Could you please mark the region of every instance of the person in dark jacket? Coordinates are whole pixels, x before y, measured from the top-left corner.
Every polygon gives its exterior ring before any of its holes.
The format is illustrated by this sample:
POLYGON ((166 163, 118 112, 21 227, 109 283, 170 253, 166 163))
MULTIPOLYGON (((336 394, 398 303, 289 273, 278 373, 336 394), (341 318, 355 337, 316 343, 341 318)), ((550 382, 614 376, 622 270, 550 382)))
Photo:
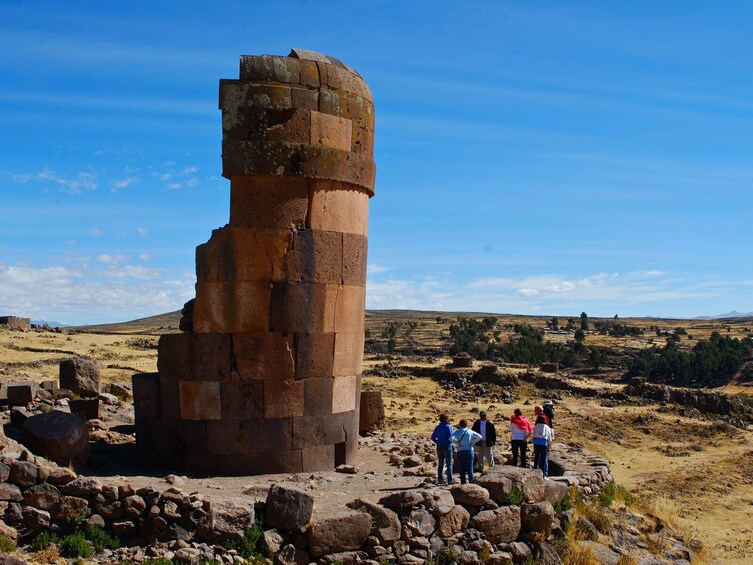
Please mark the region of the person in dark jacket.
POLYGON ((476 466, 479 471, 483 471, 484 463, 485 459, 490 469, 494 464, 493 452, 492 448, 496 443, 496 431, 493 423, 487 420, 487 412, 482 410, 479 414, 479 418, 473 423, 472 430, 481 435, 482 439, 474 447, 476 466))
POLYGON ((453 475, 453 445, 451 437, 454 431, 445 414, 440 414, 439 419, 439 423, 435 428, 430 439, 436 444, 438 462, 437 471, 438 484, 441 485, 445 484, 443 477, 443 468, 446 467, 447 484, 454 484, 453 475))
POLYGON ((547 417, 549 426, 553 431, 554 425, 554 408, 553 401, 547 400, 543 406, 543 413, 547 417))

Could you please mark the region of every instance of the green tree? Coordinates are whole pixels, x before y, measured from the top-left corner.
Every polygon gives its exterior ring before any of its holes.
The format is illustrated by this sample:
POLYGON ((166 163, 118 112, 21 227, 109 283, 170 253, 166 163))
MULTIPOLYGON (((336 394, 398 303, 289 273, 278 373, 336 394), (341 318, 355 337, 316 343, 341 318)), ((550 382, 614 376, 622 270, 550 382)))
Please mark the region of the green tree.
POLYGON ((581 329, 579 329, 575 331, 574 336, 575 341, 579 343, 583 343, 585 340, 585 332, 581 329))
POLYGON ((555 331, 559 329, 559 321, 558 317, 552 317, 550 324, 551 329, 555 331))
POLYGON ((588 331, 589 329, 589 322, 588 315, 584 312, 582 312, 580 316, 580 329, 584 331, 588 331))

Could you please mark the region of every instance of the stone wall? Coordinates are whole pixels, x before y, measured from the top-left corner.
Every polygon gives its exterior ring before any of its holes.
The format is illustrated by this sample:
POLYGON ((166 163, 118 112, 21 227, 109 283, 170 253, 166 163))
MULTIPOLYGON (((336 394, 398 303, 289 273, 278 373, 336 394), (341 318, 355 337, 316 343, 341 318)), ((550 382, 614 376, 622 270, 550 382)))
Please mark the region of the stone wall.
POLYGON ((181 328, 189 331, 160 337, 157 375, 136 375, 133 381, 138 443, 159 463, 215 474, 251 474, 324 470, 356 461, 365 313, 368 202, 373 193, 375 173, 373 158, 374 109, 370 92, 358 73, 334 58, 296 48, 289 56, 242 56, 239 80, 220 80, 223 175, 230 180, 230 222, 196 250, 196 299, 184 312, 181 328))
POLYGON ((24 331, 31 331, 31 319, 13 316, 0 316, 0 327, 6 327, 12 329, 24 331))

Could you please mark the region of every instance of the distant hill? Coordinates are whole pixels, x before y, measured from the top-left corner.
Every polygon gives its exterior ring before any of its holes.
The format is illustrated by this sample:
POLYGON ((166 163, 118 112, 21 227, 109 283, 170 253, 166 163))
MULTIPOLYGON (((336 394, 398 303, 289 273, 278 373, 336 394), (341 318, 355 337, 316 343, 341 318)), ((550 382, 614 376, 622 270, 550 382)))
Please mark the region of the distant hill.
POLYGON ((744 313, 733 311, 728 313, 709 316, 699 316, 693 319, 700 320, 718 320, 723 319, 746 318, 753 317, 753 312, 744 313))
POLYGON ((72 328, 81 331, 99 333, 162 333, 178 330, 181 316, 181 311, 179 310, 126 322, 118 323, 78 326, 72 328))
POLYGON ((56 321, 42 320, 37 320, 31 319, 31 323, 35 325, 42 326, 47 325, 51 327, 58 327, 62 328, 65 327, 69 327, 69 325, 61 323, 56 321))

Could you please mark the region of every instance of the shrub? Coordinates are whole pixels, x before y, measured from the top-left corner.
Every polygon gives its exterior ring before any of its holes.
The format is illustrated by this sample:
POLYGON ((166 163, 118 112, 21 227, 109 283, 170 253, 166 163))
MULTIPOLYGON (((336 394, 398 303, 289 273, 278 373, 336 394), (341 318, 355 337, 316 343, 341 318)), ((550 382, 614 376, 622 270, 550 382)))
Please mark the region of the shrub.
POLYGON ((443 547, 438 553, 436 557, 436 565, 452 565, 459 562, 460 556, 454 548, 450 547, 443 547))
POLYGON ((612 522, 604 507, 600 504, 594 501, 590 501, 579 506, 579 512, 594 525, 598 531, 605 535, 611 533, 612 522))
POLYGON ((59 543, 60 540, 58 536, 49 530, 45 530, 34 537, 32 541, 31 546, 34 551, 40 551, 45 549, 54 543, 59 543))
POLYGON ((599 493, 599 497, 602 505, 606 507, 611 506, 615 498, 616 488, 614 482, 607 482, 604 486, 599 493))
POLYGON ((91 543, 96 551, 99 552, 105 549, 114 550, 120 548, 120 541, 102 529, 86 525, 83 529, 83 534, 87 540, 91 543))
POLYGON ((80 531, 66 536, 60 541, 60 551, 62 556, 67 557, 90 557, 93 553, 92 545, 80 531))
POLYGON ((233 549, 237 551, 239 555, 245 559, 263 558, 264 557, 258 547, 261 538, 263 533, 263 529, 257 521, 245 533, 241 540, 225 540, 222 545, 227 549, 233 549))
MULTIPOLYGON (((143 561, 141 565, 174 565, 173 561, 164 557, 156 557, 154 558, 148 558, 143 561)), ((130 565, 130 563, 126 564, 120 564, 123 565, 130 565)))
POLYGON ((16 542, 7 537, 0 535, 0 553, 7 553, 15 551, 17 548, 16 542))
POLYGON ((516 487, 513 487, 508 497, 508 502, 510 505, 519 506, 525 499, 524 495, 522 491, 516 487))

